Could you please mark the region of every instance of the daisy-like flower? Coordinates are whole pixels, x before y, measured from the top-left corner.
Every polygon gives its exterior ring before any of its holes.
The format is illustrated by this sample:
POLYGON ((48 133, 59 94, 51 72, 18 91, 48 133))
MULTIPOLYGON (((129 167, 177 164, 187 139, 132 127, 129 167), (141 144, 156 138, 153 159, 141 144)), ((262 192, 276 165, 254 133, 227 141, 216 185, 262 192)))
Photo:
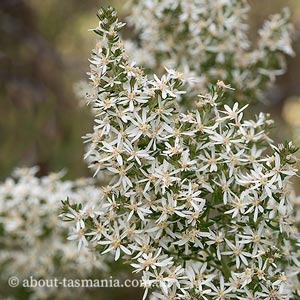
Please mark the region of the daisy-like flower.
POLYGON ((114 234, 110 236, 105 232, 103 232, 104 237, 105 235, 106 240, 102 240, 98 241, 98 244, 101 245, 108 245, 107 249, 102 252, 102 254, 104 254, 109 252, 112 250, 116 251, 115 252, 115 260, 118 260, 122 250, 125 254, 130 255, 131 253, 131 251, 123 245, 122 246, 122 241, 126 236, 127 235, 125 232, 121 234, 120 235, 119 229, 116 225, 114 228, 114 234))
POLYGON ((241 268, 240 267, 241 261, 244 265, 248 266, 248 262, 247 258, 251 258, 252 257, 251 253, 247 252, 248 251, 243 251, 243 243, 242 245, 236 236, 235 241, 234 245, 230 240, 225 239, 226 243, 229 247, 232 250, 228 251, 222 252, 222 255, 231 255, 235 256, 235 260, 237 269, 241 268))
POLYGON ((150 268, 154 270, 158 267, 165 267, 173 265, 172 258, 167 258, 163 256, 160 255, 162 250, 160 247, 157 252, 154 255, 152 252, 148 254, 144 253, 141 257, 137 259, 138 263, 136 264, 131 264, 133 268, 135 268, 134 272, 138 272, 145 269, 147 272, 150 268))
POLYGON ((223 300, 231 296, 227 295, 230 293, 232 289, 231 287, 227 288, 225 286, 225 282, 223 277, 221 276, 220 278, 219 285, 216 286, 210 282, 209 285, 211 287, 212 291, 210 294, 210 295, 214 296, 214 299, 219 300, 223 300))
POLYGON ((85 231, 82 229, 78 229, 80 230, 75 231, 73 234, 69 235, 68 240, 78 240, 78 250, 80 250, 82 246, 82 245, 87 246, 88 244, 87 240, 85 236, 85 231))
POLYGON ((169 85, 169 81, 167 75, 163 75, 161 79, 159 79, 154 73, 154 77, 155 81, 152 82, 153 86, 155 87, 155 89, 160 91, 163 99, 167 99, 166 98, 168 95, 174 97, 175 97, 175 95, 172 90, 172 89, 169 85))

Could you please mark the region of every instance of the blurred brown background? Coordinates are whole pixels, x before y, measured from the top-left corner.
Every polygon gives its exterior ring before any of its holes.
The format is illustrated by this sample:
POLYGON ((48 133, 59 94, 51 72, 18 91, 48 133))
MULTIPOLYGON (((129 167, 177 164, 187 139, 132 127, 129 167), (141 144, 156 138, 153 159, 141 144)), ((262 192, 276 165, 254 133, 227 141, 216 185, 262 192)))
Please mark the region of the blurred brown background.
MULTIPOLYGON (((87 29, 95 27, 97 23, 96 13, 99 6, 114 5, 119 11, 122 19, 125 15, 123 5, 127 1, 118 1, 38 0, 0 0, 0 80, 0 179, 6 177, 15 166, 39 165, 42 174, 67 168, 69 179, 88 175, 89 171, 82 160, 84 150, 81 136, 90 131, 92 120, 87 107, 80 107, 73 91, 73 85, 78 81, 87 78, 86 74, 89 66, 88 59, 96 37, 87 29)), ((298 57, 289 59, 287 74, 279 79, 275 88, 267 93, 271 105, 259 107, 260 110, 269 111, 278 122, 277 139, 282 140, 289 139, 293 134, 292 128, 300 122, 300 45, 299 41, 300 31, 300 0, 249 0, 252 7, 250 18, 250 37, 255 40, 255 33, 267 16, 278 11, 285 6, 289 6, 293 15, 293 21, 297 29, 298 37, 294 47, 298 57)))

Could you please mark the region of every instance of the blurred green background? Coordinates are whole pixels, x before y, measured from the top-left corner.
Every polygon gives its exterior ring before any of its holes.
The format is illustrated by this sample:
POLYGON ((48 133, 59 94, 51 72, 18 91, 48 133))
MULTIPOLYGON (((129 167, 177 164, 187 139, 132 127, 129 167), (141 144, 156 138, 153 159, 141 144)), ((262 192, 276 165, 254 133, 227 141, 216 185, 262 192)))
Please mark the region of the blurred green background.
POLYGON ((40 175, 44 175, 50 171, 58 171, 63 168, 67 168, 69 178, 77 178, 88 174, 86 166, 82 160, 84 150, 81 136, 90 131, 92 120, 88 108, 80 106, 73 92, 73 86, 78 80, 85 79, 89 66, 88 59, 95 42, 95 35, 87 30, 97 24, 96 11, 102 5, 113 4, 109 1, 45 0, 1 0, 0 5, 0 33, 1 37, 0 60, 1 69, 0 104, 0 136, 1 140, 0 157, 0 179, 6 177, 15 166, 40 165, 40 175))
MULTIPOLYGON (((97 25, 96 11, 101 6, 112 5, 117 8, 122 19, 126 14, 123 7, 126 1, 56 0, 0 0, 0 7, 0 76, 1 80, 0 91, 0 180, 9 175, 14 167, 40 165, 40 175, 66 168, 70 179, 89 175, 89 171, 82 159, 84 150, 81 136, 90 131, 92 120, 88 108, 80 106, 73 92, 73 85, 78 81, 87 78, 86 73, 89 67, 88 59, 95 42, 96 36, 87 30, 97 25)), ((268 15, 277 12, 284 6, 289 6, 293 15, 293 21, 297 29, 298 36, 294 48, 297 54, 296 58, 289 59, 287 74, 279 78, 276 87, 267 93, 271 104, 258 109, 270 112, 277 122, 277 138, 282 141, 291 137, 293 126, 300 126, 300 45, 299 41, 300 25, 300 0, 249 0, 252 7, 250 18, 250 39, 255 40, 257 30, 268 15)))

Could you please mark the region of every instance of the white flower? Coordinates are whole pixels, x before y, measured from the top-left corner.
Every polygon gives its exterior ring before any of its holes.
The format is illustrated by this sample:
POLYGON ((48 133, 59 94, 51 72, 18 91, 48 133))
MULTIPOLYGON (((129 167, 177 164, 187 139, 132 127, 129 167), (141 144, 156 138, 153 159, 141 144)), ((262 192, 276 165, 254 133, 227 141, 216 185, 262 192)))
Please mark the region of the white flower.
POLYGON ((131 251, 123 245, 122 244, 122 240, 126 237, 126 233, 122 233, 121 236, 117 226, 115 226, 114 229, 114 234, 110 236, 105 232, 103 232, 103 234, 107 240, 103 241, 103 240, 98 241, 98 244, 101 245, 109 245, 106 250, 101 253, 104 254, 110 252, 111 250, 115 250, 115 261, 119 259, 121 251, 122 250, 125 254, 130 255, 131 253, 131 251))
POLYGON ((88 243, 85 236, 85 231, 82 229, 80 229, 76 231, 68 237, 68 240, 78 240, 78 250, 80 250, 82 246, 82 245, 87 246, 88 244, 88 243))
POLYGON ((248 262, 247 258, 251 258, 252 257, 251 253, 244 251, 243 250, 243 246, 236 236, 235 240, 235 244, 234 244, 230 241, 227 239, 225 239, 227 245, 229 246, 230 250, 231 251, 228 251, 222 252, 222 255, 230 255, 235 256, 236 266, 238 270, 240 267, 240 265, 241 261, 244 265, 248 266, 248 262))
POLYGON ((155 88, 156 89, 160 91, 162 95, 162 98, 165 99, 168 95, 173 97, 177 97, 176 96, 173 92, 172 89, 169 85, 169 81, 167 76, 165 75, 162 76, 160 80, 154 73, 154 77, 155 81, 152 82, 152 83, 155 88))
POLYGON ((154 270, 158 267, 165 267, 173 265, 172 258, 167 258, 163 256, 160 256, 162 248, 159 248, 157 252, 155 254, 151 253, 147 254, 145 253, 140 257, 137 259, 138 263, 136 264, 131 264, 136 270, 133 272, 140 272, 140 271, 145 269, 147 272, 150 268, 154 270))

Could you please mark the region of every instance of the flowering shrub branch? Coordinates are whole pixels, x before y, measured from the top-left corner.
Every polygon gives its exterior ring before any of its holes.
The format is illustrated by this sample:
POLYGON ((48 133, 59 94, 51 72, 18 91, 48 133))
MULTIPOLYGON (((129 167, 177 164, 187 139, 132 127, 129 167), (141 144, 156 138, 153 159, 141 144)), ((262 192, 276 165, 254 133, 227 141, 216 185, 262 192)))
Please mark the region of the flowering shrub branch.
POLYGON ((111 8, 98 11, 99 25, 94 31, 101 37, 91 57, 90 80, 95 92, 90 102, 95 112, 95 124, 93 132, 86 135, 87 150, 86 157, 96 174, 101 173, 110 179, 109 185, 102 188, 96 207, 87 210, 80 208, 72 198, 64 202, 63 217, 73 223, 71 238, 77 240, 80 248, 87 245, 103 254, 113 252, 116 261, 122 258, 130 263, 136 273, 141 271, 145 286, 145 295, 154 284, 158 287, 153 296, 160 299, 270 299, 299 299, 299 233, 294 225, 293 210, 289 197, 290 179, 297 173, 294 168, 296 148, 290 143, 275 147, 267 134, 272 122, 267 116, 261 113, 253 120, 244 120, 243 113, 247 106, 240 107, 234 100, 236 94, 222 80, 205 95, 199 95, 195 110, 182 113, 177 102, 184 93, 185 76, 169 68, 161 77, 154 75, 150 78, 129 60, 119 33, 125 24, 119 22, 116 12, 111 8))
MULTIPOLYGON (((82 202, 85 218, 89 215, 89 210, 95 205, 99 196, 98 189, 94 187, 92 180, 82 179, 75 181, 62 181, 63 173, 52 174, 38 179, 36 175, 38 169, 34 167, 29 169, 18 169, 0 185, 0 258, 1 278, 4 282, 3 287, 7 285, 7 279, 12 275, 22 279, 32 276, 38 279, 43 278, 50 280, 56 277, 61 278, 76 275, 80 277, 90 275, 96 270, 106 270, 106 263, 100 255, 87 247, 81 249, 79 253, 74 246, 66 241, 69 227, 67 223, 61 221, 58 216, 62 198, 71 197, 73 201, 82 202)), ((30 292, 30 299, 77 299, 76 295, 80 294, 80 289, 34 287, 30 292)), ((79 212, 77 216, 80 223, 79 212)))
POLYGON ((292 47, 293 25, 289 22, 290 14, 286 7, 281 13, 270 16, 264 23, 258 34, 258 40, 256 46, 249 40, 247 18, 250 7, 247 0, 222 1, 224 0, 213 1, 206 0, 188 1, 153 0, 148 1, 131 0, 128 5, 130 12, 128 19, 129 24, 133 25, 139 37, 140 47, 129 41, 128 48, 133 54, 134 60, 153 70, 162 72, 161 67, 165 65, 185 73, 187 77, 195 78, 194 82, 189 82, 189 94, 183 97, 184 103, 191 103, 191 97, 200 90, 204 90, 209 83, 214 82, 220 79, 226 82, 230 82, 237 91, 238 101, 250 101, 263 100, 263 93, 277 77, 285 72, 285 55, 295 55, 292 47))

